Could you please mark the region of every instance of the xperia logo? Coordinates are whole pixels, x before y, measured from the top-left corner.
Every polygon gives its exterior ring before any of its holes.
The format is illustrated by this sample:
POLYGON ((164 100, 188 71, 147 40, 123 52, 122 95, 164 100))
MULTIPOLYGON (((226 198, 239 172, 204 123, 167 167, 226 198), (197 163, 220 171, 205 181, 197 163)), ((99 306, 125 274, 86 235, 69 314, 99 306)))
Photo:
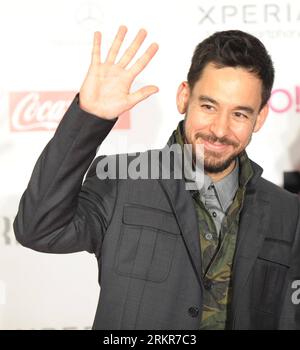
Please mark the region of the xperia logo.
POLYGON ((282 4, 272 3, 265 3, 261 2, 257 4, 250 4, 230 5, 232 4, 217 6, 198 6, 199 15, 200 16, 198 24, 230 24, 232 21, 246 24, 252 24, 265 23, 269 24, 288 23, 299 23, 300 19, 300 6, 297 7, 295 4, 286 3, 282 4))

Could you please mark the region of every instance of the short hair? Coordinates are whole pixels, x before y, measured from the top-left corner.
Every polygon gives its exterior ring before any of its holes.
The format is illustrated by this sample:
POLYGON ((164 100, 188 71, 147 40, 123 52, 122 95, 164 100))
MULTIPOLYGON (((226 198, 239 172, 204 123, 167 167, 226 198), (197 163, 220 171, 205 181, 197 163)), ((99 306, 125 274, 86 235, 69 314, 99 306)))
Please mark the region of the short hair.
POLYGON ((212 63, 218 68, 231 67, 239 67, 244 68, 250 72, 254 73, 262 82, 262 99, 261 108, 267 103, 270 97, 275 75, 273 63, 271 58, 262 42, 251 34, 238 30, 218 31, 198 44, 194 52, 187 78, 189 86, 192 90, 196 82, 201 78, 201 74, 207 64, 212 63))

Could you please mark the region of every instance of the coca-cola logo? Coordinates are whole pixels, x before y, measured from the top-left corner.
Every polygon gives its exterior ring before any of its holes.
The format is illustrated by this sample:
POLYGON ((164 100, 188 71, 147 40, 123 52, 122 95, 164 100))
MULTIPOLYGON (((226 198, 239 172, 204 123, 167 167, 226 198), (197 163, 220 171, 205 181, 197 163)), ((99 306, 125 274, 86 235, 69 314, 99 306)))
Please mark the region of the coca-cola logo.
POLYGON ((10 123, 12 131, 30 131, 55 130, 59 122, 69 106, 75 95, 75 92, 12 92, 10 95, 10 123))
MULTIPOLYGON (((11 92, 9 97, 10 113, 10 128, 12 132, 25 131, 52 131, 56 129, 60 121, 70 105, 77 92, 69 91, 52 92, 11 92)), ((124 113, 119 119, 114 128, 117 129, 128 129, 130 126, 130 118, 129 113, 124 113)))

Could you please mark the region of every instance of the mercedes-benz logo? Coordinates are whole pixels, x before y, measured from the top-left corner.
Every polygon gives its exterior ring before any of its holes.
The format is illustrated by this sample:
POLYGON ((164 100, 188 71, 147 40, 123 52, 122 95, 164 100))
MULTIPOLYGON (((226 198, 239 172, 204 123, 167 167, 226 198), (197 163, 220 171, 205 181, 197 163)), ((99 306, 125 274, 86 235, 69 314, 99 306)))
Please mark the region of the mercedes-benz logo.
POLYGON ((81 3, 76 10, 76 20, 79 25, 81 25, 90 30, 99 30, 100 25, 103 24, 103 15, 101 7, 94 1, 86 1, 82 3, 81 3))

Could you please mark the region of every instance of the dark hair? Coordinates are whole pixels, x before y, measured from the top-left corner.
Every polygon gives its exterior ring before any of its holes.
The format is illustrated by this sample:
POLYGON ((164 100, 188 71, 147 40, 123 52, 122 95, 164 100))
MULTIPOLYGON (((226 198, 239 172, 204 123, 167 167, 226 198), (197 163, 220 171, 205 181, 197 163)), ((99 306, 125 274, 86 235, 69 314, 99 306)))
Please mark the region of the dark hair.
POLYGON ((194 52, 187 78, 190 88, 193 89, 194 85, 200 78, 205 66, 209 63, 215 64, 217 68, 228 67, 239 67, 244 68, 253 73, 261 80, 263 85, 262 92, 262 101, 261 108, 267 103, 270 97, 274 79, 274 68, 271 58, 262 42, 251 34, 236 30, 229 30, 215 33, 198 44, 194 52))

